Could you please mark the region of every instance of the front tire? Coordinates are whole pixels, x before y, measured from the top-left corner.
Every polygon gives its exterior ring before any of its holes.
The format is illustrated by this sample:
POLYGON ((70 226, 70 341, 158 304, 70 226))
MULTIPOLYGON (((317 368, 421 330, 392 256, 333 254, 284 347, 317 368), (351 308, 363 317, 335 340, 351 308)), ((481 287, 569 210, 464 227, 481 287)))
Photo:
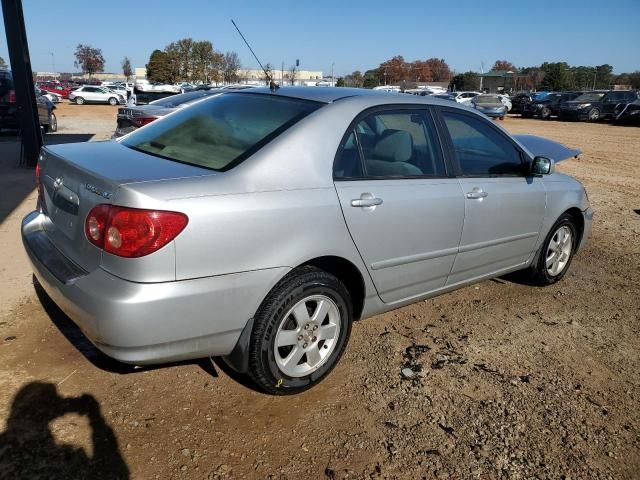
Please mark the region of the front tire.
POLYGON ((249 347, 249 375, 258 386, 268 393, 276 395, 283 395, 299 393, 317 384, 329 374, 341 357, 345 349, 350 335, 352 320, 352 306, 349 292, 341 281, 327 272, 309 266, 295 270, 276 285, 263 302, 255 316, 249 347))
POLYGON ((546 120, 550 118, 552 113, 550 109, 548 107, 544 107, 541 111, 540 116, 541 119, 546 120))
POLYGON ((591 122, 597 122, 600 118, 600 112, 598 108, 593 108, 589 110, 588 115, 588 120, 591 122))
POLYGON ((537 261, 530 269, 530 277, 534 284, 543 286, 550 285, 559 281, 564 277, 569 268, 579 241, 574 219, 569 214, 563 214, 553 226, 540 249, 537 261))
POLYGON ((109 97, 108 103, 113 106, 117 105, 118 104, 118 100, 116 98, 112 97, 110 99, 109 97))

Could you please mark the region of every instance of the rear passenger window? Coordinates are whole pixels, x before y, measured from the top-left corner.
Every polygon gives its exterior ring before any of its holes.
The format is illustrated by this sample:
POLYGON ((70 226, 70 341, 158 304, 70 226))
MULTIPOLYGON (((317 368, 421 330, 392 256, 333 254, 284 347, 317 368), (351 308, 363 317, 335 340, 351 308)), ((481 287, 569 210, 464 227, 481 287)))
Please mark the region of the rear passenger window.
POLYGON ((338 152, 334 166, 334 177, 338 179, 377 178, 404 178, 445 176, 444 165, 432 120, 425 112, 417 110, 373 113, 358 122, 345 138, 338 152))
POLYGON ((498 132, 484 120, 443 110, 442 113, 454 147, 456 157, 464 176, 491 176, 506 175, 511 176, 523 174, 522 164, 520 154, 513 144, 502 134, 498 132))

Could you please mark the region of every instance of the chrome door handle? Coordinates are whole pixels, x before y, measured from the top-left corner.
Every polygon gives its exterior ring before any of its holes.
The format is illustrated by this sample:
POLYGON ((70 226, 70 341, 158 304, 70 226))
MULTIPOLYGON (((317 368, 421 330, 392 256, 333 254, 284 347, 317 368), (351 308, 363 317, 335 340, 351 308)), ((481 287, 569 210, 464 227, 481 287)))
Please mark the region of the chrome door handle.
POLYGON ((488 192, 487 192, 480 190, 474 190, 466 193, 466 198, 469 199, 480 199, 484 198, 488 196, 488 192))
POLYGON ((351 199, 351 207, 375 207, 381 205, 383 202, 383 200, 374 196, 373 194, 367 192, 362 194, 359 199, 351 199))

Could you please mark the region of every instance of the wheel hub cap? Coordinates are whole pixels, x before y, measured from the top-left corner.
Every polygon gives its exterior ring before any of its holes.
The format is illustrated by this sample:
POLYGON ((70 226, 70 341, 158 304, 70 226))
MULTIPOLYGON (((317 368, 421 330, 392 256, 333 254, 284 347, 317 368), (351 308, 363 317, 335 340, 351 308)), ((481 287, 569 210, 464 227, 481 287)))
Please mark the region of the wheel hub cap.
POLYGON ((554 234, 548 246, 546 254, 546 260, 545 264, 549 275, 553 276, 557 276, 563 271, 568 263, 573 247, 573 237, 571 229, 566 225, 559 228, 554 234))

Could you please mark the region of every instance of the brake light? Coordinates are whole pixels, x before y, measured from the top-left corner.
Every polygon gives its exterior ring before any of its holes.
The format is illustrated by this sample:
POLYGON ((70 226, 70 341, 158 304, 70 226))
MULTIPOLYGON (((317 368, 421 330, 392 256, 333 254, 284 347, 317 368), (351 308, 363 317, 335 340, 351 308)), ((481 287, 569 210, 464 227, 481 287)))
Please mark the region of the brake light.
POLYGON ((8 94, 8 103, 16 103, 17 99, 16 98, 16 94, 14 90, 10 90, 8 94))
POLYGON ((174 239, 186 226, 188 222, 188 218, 185 214, 176 212, 139 209, 101 204, 93 208, 87 216, 85 223, 85 233, 88 240, 93 244, 107 252, 121 257, 136 258, 148 255, 158 250, 174 239))
POLYGON ((160 117, 152 116, 147 116, 145 117, 132 117, 131 121, 138 127, 142 127, 150 123, 159 118, 160 117))
POLYGON ((41 170, 40 163, 38 162, 35 169, 35 178, 36 186, 38 194, 37 203, 37 208, 39 208, 41 204, 41 202, 43 198, 43 190, 41 180, 41 170))

